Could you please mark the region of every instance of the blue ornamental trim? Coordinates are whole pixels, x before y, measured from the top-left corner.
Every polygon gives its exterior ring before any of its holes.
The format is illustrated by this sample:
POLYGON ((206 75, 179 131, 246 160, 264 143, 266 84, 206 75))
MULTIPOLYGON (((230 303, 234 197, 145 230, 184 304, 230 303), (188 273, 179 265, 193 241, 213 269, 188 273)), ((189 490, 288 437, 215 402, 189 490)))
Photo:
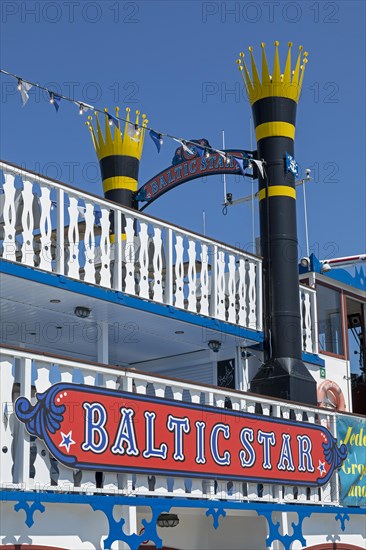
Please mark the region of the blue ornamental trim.
POLYGON ((269 545, 277 540, 283 543, 286 550, 290 549, 293 542, 298 541, 304 546, 306 542, 302 532, 303 520, 314 514, 321 514, 334 515, 336 521, 340 520, 342 531, 346 529, 345 520, 349 520, 351 515, 364 515, 365 509, 355 507, 341 508, 334 506, 287 504, 273 504, 249 502, 211 501, 197 499, 177 498, 169 499, 162 497, 115 496, 105 495, 65 494, 53 492, 2 491, 2 500, 15 502, 14 511, 24 510, 26 514, 26 524, 29 528, 34 524, 33 514, 37 510, 43 513, 46 505, 68 504, 89 505, 93 510, 103 512, 108 522, 108 534, 99 533, 106 536, 103 543, 103 550, 109 550, 113 542, 120 541, 125 542, 129 545, 131 550, 137 550, 143 541, 148 539, 154 542, 157 548, 162 548, 162 541, 157 533, 156 521, 160 513, 169 512, 172 507, 177 508, 205 509, 207 517, 212 516, 214 529, 219 528, 219 520, 222 515, 224 521, 227 514, 226 510, 252 510, 257 512, 258 516, 263 516, 267 521, 269 534, 265 544, 269 545), (123 517, 116 520, 114 516, 114 506, 131 506, 151 508, 152 516, 150 521, 143 519, 142 524, 145 530, 142 534, 125 534, 123 528, 125 523, 123 517), (272 520, 273 512, 283 512, 296 513, 298 517, 298 523, 292 522, 293 533, 281 535, 279 531, 279 523, 272 520))

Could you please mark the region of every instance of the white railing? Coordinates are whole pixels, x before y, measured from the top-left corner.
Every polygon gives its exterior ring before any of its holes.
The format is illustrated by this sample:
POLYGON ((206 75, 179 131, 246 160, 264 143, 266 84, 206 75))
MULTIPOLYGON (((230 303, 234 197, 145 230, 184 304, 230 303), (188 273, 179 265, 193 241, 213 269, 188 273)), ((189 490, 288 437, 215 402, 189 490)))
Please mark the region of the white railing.
POLYGON ((29 436, 14 414, 14 401, 20 394, 35 403, 35 393, 45 392, 52 384, 59 382, 75 383, 133 392, 140 394, 225 408, 228 398, 233 409, 262 415, 324 425, 336 437, 336 414, 331 411, 293 404, 246 393, 215 388, 119 368, 106 367, 7 347, 2 347, 0 368, 1 376, 0 392, 1 408, 0 437, 1 442, 0 457, 1 487, 11 489, 70 491, 91 493, 96 492, 131 495, 180 496, 199 498, 251 501, 307 503, 312 504, 339 504, 339 482, 338 473, 334 473, 330 481, 320 488, 298 486, 215 480, 191 479, 174 476, 151 476, 144 474, 122 474, 67 469, 52 457, 41 440, 29 436))
POLYGON ((302 338, 302 347, 303 351, 312 354, 318 354, 317 318, 316 290, 300 284, 300 306, 301 316, 302 338))
POLYGON ((5 259, 125 293, 259 331, 262 327, 261 278, 262 272, 260 258, 251 255, 170 224, 118 205, 60 183, 0 161, 4 177, 3 193, 0 197, 0 256, 5 259), (124 236, 111 241, 111 232, 124 236))

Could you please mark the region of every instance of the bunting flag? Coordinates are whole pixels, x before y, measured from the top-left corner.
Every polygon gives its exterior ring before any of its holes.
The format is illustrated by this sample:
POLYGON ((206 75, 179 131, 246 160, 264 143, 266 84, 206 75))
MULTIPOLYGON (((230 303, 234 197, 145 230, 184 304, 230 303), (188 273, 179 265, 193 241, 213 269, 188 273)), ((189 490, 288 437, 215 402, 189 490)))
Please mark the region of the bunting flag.
POLYGON ((297 177, 299 172, 298 165, 294 157, 286 152, 286 170, 292 173, 297 177))
MULTIPOLYGON (((67 101, 77 106, 80 116, 91 110, 95 111, 106 116, 109 124, 114 126, 120 129, 120 121, 124 122, 128 124, 127 133, 133 141, 140 141, 140 132, 143 127, 139 122, 133 123, 124 118, 110 114, 107 110, 102 110, 77 99, 58 94, 48 88, 36 83, 27 81, 20 77, 5 70, 0 68, 0 72, 17 80, 18 84, 17 87, 20 93, 23 106, 28 102, 29 97, 28 92, 33 87, 43 90, 49 95, 50 103, 54 105, 56 112, 60 111, 59 110, 61 100, 67 101)), ((186 153, 208 158, 212 155, 219 154, 228 165, 234 159, 244 176, 244 171, 243 160, 237 157, 233 157, 221 150, 216 149, 174 136, 170 134, 159 131, 147 126, 144 126, 149 132, 150 137, 154 143, 159 154, 163 143, 163 138, 168 138, 178 142, 186 153)), ((286 159, 288 170, 298 169, 298 165, 294 159, 286 159)), ((265 174, 262 161, 246 158, 256 164, 262 176, 265 174)))
POLYGON ((61 97, 58 95, 51 91, 49 91, 50 101, 50 103, 54 105, 56 112, 58 112, 60 104, 59 106, 59 104, 61 100, 61 97))
POLYGON ((82 115, 90 110, 93 110, 94 108, 94 107, 88 104, 83 103, 75 101, 74 103, 79 107, 79 114, 82 115))
POLYGON ((160 153, 161 145, 163 144, 163 140, 161 134, 159 134, 153 130, 150 130, 149 134, 152 140, 156 146, 158 153, 160 153))
POLYGON ((119 122, 117 118, 109 113, 105 112, 107 113, 105 113, 108 119, 109 125, 111 126, 113 125, 118 128, 119 126, 119 122))
POLYGON ((186 142, 183 140, 176 138, 173 137, 172 139, 177 142, 180 143, 184 150, 185 151, 189 154, 194 154, 194 151, 188 147, 186 142))
POLYGON ((263 178, 264 178, 264 174, 263 161, 259 160, 256 160, 252 158, 251 161, 251 162, 255 163, 262 177, 263 178))
POLYGON ((195 145, 197 152, 201 158, 202 157, 204 156, 206 151, 208 150, 206 149, 205 148, 198 145, 195 145))
POLYGON ((243 176, 245 175, 244 168, 244 160, 241 158, 235 157, 235 156, 233 157, 241 172, 243 176))
POLYGON ((128 136, 134 141, 137 142, 140 140, 140 130, 141 132, 139 125, 131 122, 128 122, 127 131, 128 136))
POLYGON ((23 108, 27 102, 29 98, 28 92, 32 87, 32 85, 19 79, 18 82, 18 90, 20 91, 22 102, 22 103, 23 108))

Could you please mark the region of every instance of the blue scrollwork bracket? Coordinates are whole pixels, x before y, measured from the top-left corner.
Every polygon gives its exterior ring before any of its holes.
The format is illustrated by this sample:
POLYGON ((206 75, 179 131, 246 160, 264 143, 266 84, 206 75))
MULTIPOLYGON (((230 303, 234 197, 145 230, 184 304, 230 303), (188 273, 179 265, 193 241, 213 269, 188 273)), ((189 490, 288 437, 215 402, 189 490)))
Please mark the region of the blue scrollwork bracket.
POLYGON ((258 516, 264 516, 267 521, 269 529, 269 534, 266 540, 266 545, 269 547, 276 539, 283 544, 285 550, 290 550, 291 546, 295 541, 299 541, 303 547, 306 546, 306 541, 302 533, 302 525, 305 518, 310 517, 313 512, 304 510, 305 511, 297 511, 298 517, 298 523, 292 522, 293 533, 292 535, 286 534, 282 534, 279 532, 280 526, 280 522, 274 522, 272 518, 272 513, 270 510, 262 511, 257 510, 258 516))

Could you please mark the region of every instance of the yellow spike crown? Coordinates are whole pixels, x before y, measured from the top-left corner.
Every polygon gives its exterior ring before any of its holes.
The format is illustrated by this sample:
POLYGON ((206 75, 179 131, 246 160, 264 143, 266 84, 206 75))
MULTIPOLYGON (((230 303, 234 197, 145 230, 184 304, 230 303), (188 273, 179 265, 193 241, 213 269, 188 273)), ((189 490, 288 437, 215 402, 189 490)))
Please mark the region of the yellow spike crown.
POLYGON ((308 52, 301 53, 304 47, 300 46, 296 64, 294 70, 291 70, 291 51, 292 43, 288 42, 288 50, 286 62, 283 72, 281 74, 280 62, 278 50, 279 42, 274 42, 275 48, 274 64, 272 74, 269 73, 268 65, 265 50, 265 44, 261 43, 262 53, 262 79, 260 79, 255 62, 253 51, 253 47, 249 47, 251 62, 252 74, 251 78, 244 59, 244 53, 241 52, 237 61, 238 67, 241 73, 249 100, 251 105, 260 99, 267 97, 285 97, 293 100, 297 103, 300 97, 306 63, 308 62, 308 52), (301 64, 301 56, 303 58, 301 64))
MULTIPOLYGON (((142 115, 142 122, 139 121, 140 111, 136 111, 136 117, 135 122, 130 122, 130 108, 126 107, 126 120, 123 135, 120 129, 119 119, 117 128, 113 123, 114 129, 114 134, 110 122, 112 121, 108 116, 108 112, 105 108, 105 128, 104 137, 99 121, 98 112, 95 112, 96 126, 95 130, 92 124, 92 118, 90 115, 86 123, 91 133, 93 144, 99 160, 105 157, 113 155, 125 155, 141 159, 144 141, 146 127, 148 123, 146 115, 142 115)), ((115 109, 117 118, 119 115, 119 109, 117 106, 115 109)))

